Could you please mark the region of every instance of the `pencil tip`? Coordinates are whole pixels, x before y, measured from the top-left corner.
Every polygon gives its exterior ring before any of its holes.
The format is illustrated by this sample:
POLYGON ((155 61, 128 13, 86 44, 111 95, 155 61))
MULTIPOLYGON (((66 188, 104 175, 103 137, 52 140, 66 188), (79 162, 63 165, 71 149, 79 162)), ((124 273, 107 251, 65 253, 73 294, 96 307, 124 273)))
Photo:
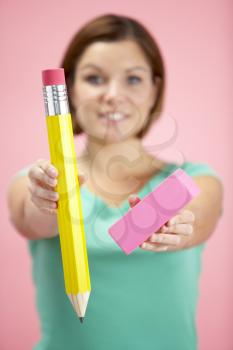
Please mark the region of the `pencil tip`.
POLYGON ((79 317, 81 323, 83 323, 84 319, 84 317, 79 317))

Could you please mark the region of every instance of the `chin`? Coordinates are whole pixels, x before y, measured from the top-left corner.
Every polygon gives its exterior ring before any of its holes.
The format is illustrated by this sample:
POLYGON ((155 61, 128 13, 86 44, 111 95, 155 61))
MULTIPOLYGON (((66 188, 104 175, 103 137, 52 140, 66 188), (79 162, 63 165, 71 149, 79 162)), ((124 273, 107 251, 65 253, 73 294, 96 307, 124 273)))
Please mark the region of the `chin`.
POLYGON ((96 139, 106 144, 118 143, 126 140, 136 136, 139 132, 141 128, 135 128, 135 124, 131 122, 132 123, 125 123, 124 128, 122 124, 122 126, 114 127, 112 126, 95 123, 93 121, 87 124, 89 126, 84 128, 86 134, 91 137, 96 139), (92 125, 92 128, 90 128, 90 125, 92 125))

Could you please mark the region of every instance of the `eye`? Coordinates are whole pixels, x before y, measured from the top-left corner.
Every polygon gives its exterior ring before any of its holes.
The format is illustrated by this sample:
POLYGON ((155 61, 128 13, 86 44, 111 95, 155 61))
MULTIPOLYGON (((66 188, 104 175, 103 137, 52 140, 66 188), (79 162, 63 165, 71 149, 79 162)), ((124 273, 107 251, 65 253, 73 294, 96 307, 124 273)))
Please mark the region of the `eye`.
POLYGON ((128 80, 131 84, 132 81, 133 85, 134 85, 141 82, 142 80, 140 77, 136 76, 130 76, 129 75, 128 80))
POLYGON ((92 75, 87 76, 85 79, 87 81, 94 84, 95 85, 99 85, 100 82, 101 84, 101 80, 102 80, 100 76, 92 74, 92 75))

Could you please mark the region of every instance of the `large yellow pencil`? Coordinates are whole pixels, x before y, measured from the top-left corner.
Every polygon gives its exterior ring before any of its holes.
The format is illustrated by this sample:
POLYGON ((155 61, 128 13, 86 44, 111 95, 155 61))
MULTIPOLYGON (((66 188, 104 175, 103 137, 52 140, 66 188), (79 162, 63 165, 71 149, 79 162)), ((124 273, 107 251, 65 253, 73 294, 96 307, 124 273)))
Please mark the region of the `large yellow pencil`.
POLYGON ((78 173, 72 125, 65 80, 64 69, 61 68, 57 69, 42 70, 43 89, 49 145, 50 151, 51 162, 59 171, 57 189, 59 196, 57 214, 63 268, 65 285, 66 292, 73 306, 79 317, 81 322, 83 322, 91 289, 87 252, 81 202, 80 189, 78 181, 78 173))

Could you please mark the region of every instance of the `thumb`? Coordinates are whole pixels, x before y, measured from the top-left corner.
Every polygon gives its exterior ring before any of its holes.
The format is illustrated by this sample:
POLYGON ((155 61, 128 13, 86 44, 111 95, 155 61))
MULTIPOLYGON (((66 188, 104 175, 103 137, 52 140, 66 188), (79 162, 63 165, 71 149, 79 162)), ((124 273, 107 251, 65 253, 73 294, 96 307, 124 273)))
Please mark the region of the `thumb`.
POLYGON ((128 200, 131 208, 132 207, 133 207, 141 201, 141 199, 135 194, 130 194, 129 198, 128 196, 128 200))

